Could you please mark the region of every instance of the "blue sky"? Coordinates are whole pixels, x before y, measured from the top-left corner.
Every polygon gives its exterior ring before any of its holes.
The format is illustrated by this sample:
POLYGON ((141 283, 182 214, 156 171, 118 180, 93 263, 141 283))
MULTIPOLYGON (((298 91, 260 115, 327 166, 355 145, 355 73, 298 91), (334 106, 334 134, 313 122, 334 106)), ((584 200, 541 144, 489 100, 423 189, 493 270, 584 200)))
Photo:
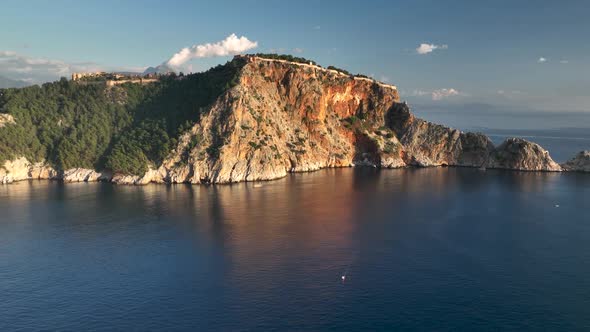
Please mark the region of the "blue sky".
MULTIPOLYGON (((52 79, 56 72, 43 73, 44 64, 31 68, 18 68, 2 66, 2 56, 30 60, 43 59, 51 64, 66 64, 60 75, 77 68, 136 69, 160 64, 184 47, 222 40, 233 32, 259 44, 252 52, 267 52, 274 50, 314 59, 322 65, 335 65, 356 73, 364 73, 397 85, 402 93, 402 97, 414 103, 431 107, 439 105, 485 105, 490 107, 547 110, 590 111, 590 44, 587 37, 590 32, 590 1, 299 1, 286 3, 277 1, 112 1, 8 1, 3 2, 0 14, 0 53, 0 76, 36 81, 52 79), (441 46, 428 54, 419 54, 416 50, 422 43, 441 46)), ((193 59, 190 63, 194 71, 203 70, 215 64, 227 61, 229 57, 193 59)))

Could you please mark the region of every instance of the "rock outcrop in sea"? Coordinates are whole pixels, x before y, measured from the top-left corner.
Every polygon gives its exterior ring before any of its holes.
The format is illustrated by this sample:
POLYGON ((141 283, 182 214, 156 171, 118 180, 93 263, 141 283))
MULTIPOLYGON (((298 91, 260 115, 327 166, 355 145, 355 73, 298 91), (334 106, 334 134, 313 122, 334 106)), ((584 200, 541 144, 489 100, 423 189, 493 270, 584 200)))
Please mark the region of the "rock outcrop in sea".
POLYGON ((536 171, 562 171, 561 166, 551 159, 548 152, 539 145, 520 138, 509 138, 496 148, 493 151, 487 164, 487 168, 509 169, 513 170, 536 171))
POLYGON ((581 151, 573 158, 567 162, 562 165, 562 168, 567 171, 584 172, 590 172, 590 151, 581 151))
MULTIPOLYGON (((108 171, 81 169, 57 170, 42 163, 34 163, 22 158, 6 162, 0 170, 0 183, 28 179, 62 179, 67 182, 90 181, 110 181, 121 184, 172 183, 227 183, 278 179, 292 172, 307 172, 329 167, 370 166, 383 168, 448 166, 496 168, 529 171, 562 171, 562 167, 552 160, 548 152, 537 144, 516 138, 509 139, 497 147, 482 133, 466 133, 415 117, 406 103, 400 101, 397 88, 362 77, 355 77, 317 66, 255 57, 239 57, 244 64, 240 71, 238 84, 224 92, 209 108, 199 121, 178 138, 178 143, 160 165, 151 165, 145 174, 112 174, 108 171)), ((588 171, 588 153, 564 165, 565 170, 588 171)), ((3 124, 10 125, 10 119, 3 124)))

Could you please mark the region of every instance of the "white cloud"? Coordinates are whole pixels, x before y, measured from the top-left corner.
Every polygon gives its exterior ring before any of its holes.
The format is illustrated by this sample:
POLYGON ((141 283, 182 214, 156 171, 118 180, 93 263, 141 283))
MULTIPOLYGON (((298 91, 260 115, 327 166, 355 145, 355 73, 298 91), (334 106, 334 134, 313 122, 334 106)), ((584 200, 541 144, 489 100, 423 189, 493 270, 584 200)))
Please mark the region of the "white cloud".
POLYGON ((141 72, 146 68, 140 67, 116 68, 102 66, 95 63, 89 62, 68 63, 64 61, 42 58, 32 57, 14 52, 10 51, 0 51, 0 75, 34 84, 47 82, 56 80, 63 76, 68 77, 74 72, 95 71, 128 71, 141 72))
POLYGON ((536 61, 539 63, 543 63, 548 61, 547 58, 543 57, 541 57, 536 61))
POLYGON ((0 51, 0 73, 9 76, 22 78, 25 75, 34 75, 42 77, 51 77, 52 79, 60 76, 67 75, 72 71, 72 66, 62 61, 39 58, 35 58, 9 51, 0 51))
POLYGON ((25 80, 32 83, 38 83, 55 80, 62 76, 69 76, 72 72, 86 70, 99 70, 96 66, 69 64, 63 61, 40 58, 35 58, 9 51, 0 51, 0 73, 5 76, 17 79, 25 80))
POLYGON ((567 64, 570 62, 568 60, 562 59, 564 60, 560 60, 559 63, 562 64, 567 64))
POLYGON ((294 48, 293 51, 295 53, 302 53, 305 51, 301 48, 294 48))
POLYGON ((447 89, 448 88, 444 88, 442 89, 438 89, 433 91, 432 94, 432 100, 438 100, 445 99, 451 97, 460 95, 459 91, 453 88, 447 89))
POLYGON ((514 90, 516 89, 510 90, 499 89, 496 93, 504 98, 509 99, 515 99, 523 97, 526 93, 520 90, 514 90))
POLYGON ((418 90, 414 90, 410 95, 415 96, 422 96, 429 95, 432 93, 424 90, 422 90, 416 89, 418 90))
POLYGON ((456 89, 452 88, 443 88, 439 89, 429 90, 424 90, 418 89, 413 91, 410 95, 420 97, 429 96, 432 100, 436 101, 453 97, 460 96, 464 96, 465 94, 456 89))
POLYGON ((430 53, 437 49, 447 49, 448 47, 448 45, 439 45, 423 43, 416 48, 416 52, 421 55, 430 53))
POLYGON ((257 47, 259 43, 251 41, 244 36, 238 38, 236 34, 231 34, 224 40, 214 43, 208 43, 184 48, 170 58, 166 63, 167 66, 177 68, 181 66, 188 61, 195 58, 202 58, 224 56, 235 55, 257 47))

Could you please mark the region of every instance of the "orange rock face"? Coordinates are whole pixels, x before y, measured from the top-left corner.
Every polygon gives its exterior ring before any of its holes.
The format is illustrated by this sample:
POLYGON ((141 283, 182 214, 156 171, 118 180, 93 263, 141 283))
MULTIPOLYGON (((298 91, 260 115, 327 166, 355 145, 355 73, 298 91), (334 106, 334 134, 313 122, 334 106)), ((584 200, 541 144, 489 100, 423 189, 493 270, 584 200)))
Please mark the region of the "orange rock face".
POLYGON ((191 137, 199 137, 202 144, 193 148, 183 166, 177 167, 182 158, 178 152, 163 164, 169 172, 188 174, 184 181, 196 183, 205 182, 231 182, 273 179, 284 176, 289 172, 310 171, 328 167, 344 167, 362 164, 390 167, 405 166, 401 158, 401 147, 394 133, 385 126, 385 116, 399 100, 398 91, 390 86, 367 80, 361 80, 309 66, 256 59, 247 63, 242 69, 239 84, 228 92, 213 105, 210 112, 181 141, 176 151, 182 151, 191 137), (218 158, 210 158, 212 148, 217 148, 218 158), (381 166, 381 153, 388 161, 381 166), (388 153, 382 153, 385 146, 389 146, 388 153))

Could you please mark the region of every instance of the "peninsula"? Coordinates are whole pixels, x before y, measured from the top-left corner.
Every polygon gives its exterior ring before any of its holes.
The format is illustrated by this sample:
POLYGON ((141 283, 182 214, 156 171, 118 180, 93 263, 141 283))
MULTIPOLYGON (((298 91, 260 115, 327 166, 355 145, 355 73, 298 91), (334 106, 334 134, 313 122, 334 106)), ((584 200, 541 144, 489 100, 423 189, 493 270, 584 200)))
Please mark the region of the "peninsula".
POLYGON ((202 73, 183 75, 170 74, 139 77, 76 73, 72 78, 36 86, 14 89, 0 89, 0 183, 31 179, 58 179, 67 182, 94 181, 110 181, 121 184, 174 183, 227 183, 278 179, 292 172, 307 172, 329 167, 369 166, 383 168, 451 166, 536 171, 590 171, 590 153, 581 153, 564 165, 558 165, 540 145, 513 137, 496 147, 484 134, 463 132, 417 118, 411 112, 408 104, 400 100, 397 87, 333 67, 324 68, 306 59, 273 54, 235 56, 230 62, 202 73))

